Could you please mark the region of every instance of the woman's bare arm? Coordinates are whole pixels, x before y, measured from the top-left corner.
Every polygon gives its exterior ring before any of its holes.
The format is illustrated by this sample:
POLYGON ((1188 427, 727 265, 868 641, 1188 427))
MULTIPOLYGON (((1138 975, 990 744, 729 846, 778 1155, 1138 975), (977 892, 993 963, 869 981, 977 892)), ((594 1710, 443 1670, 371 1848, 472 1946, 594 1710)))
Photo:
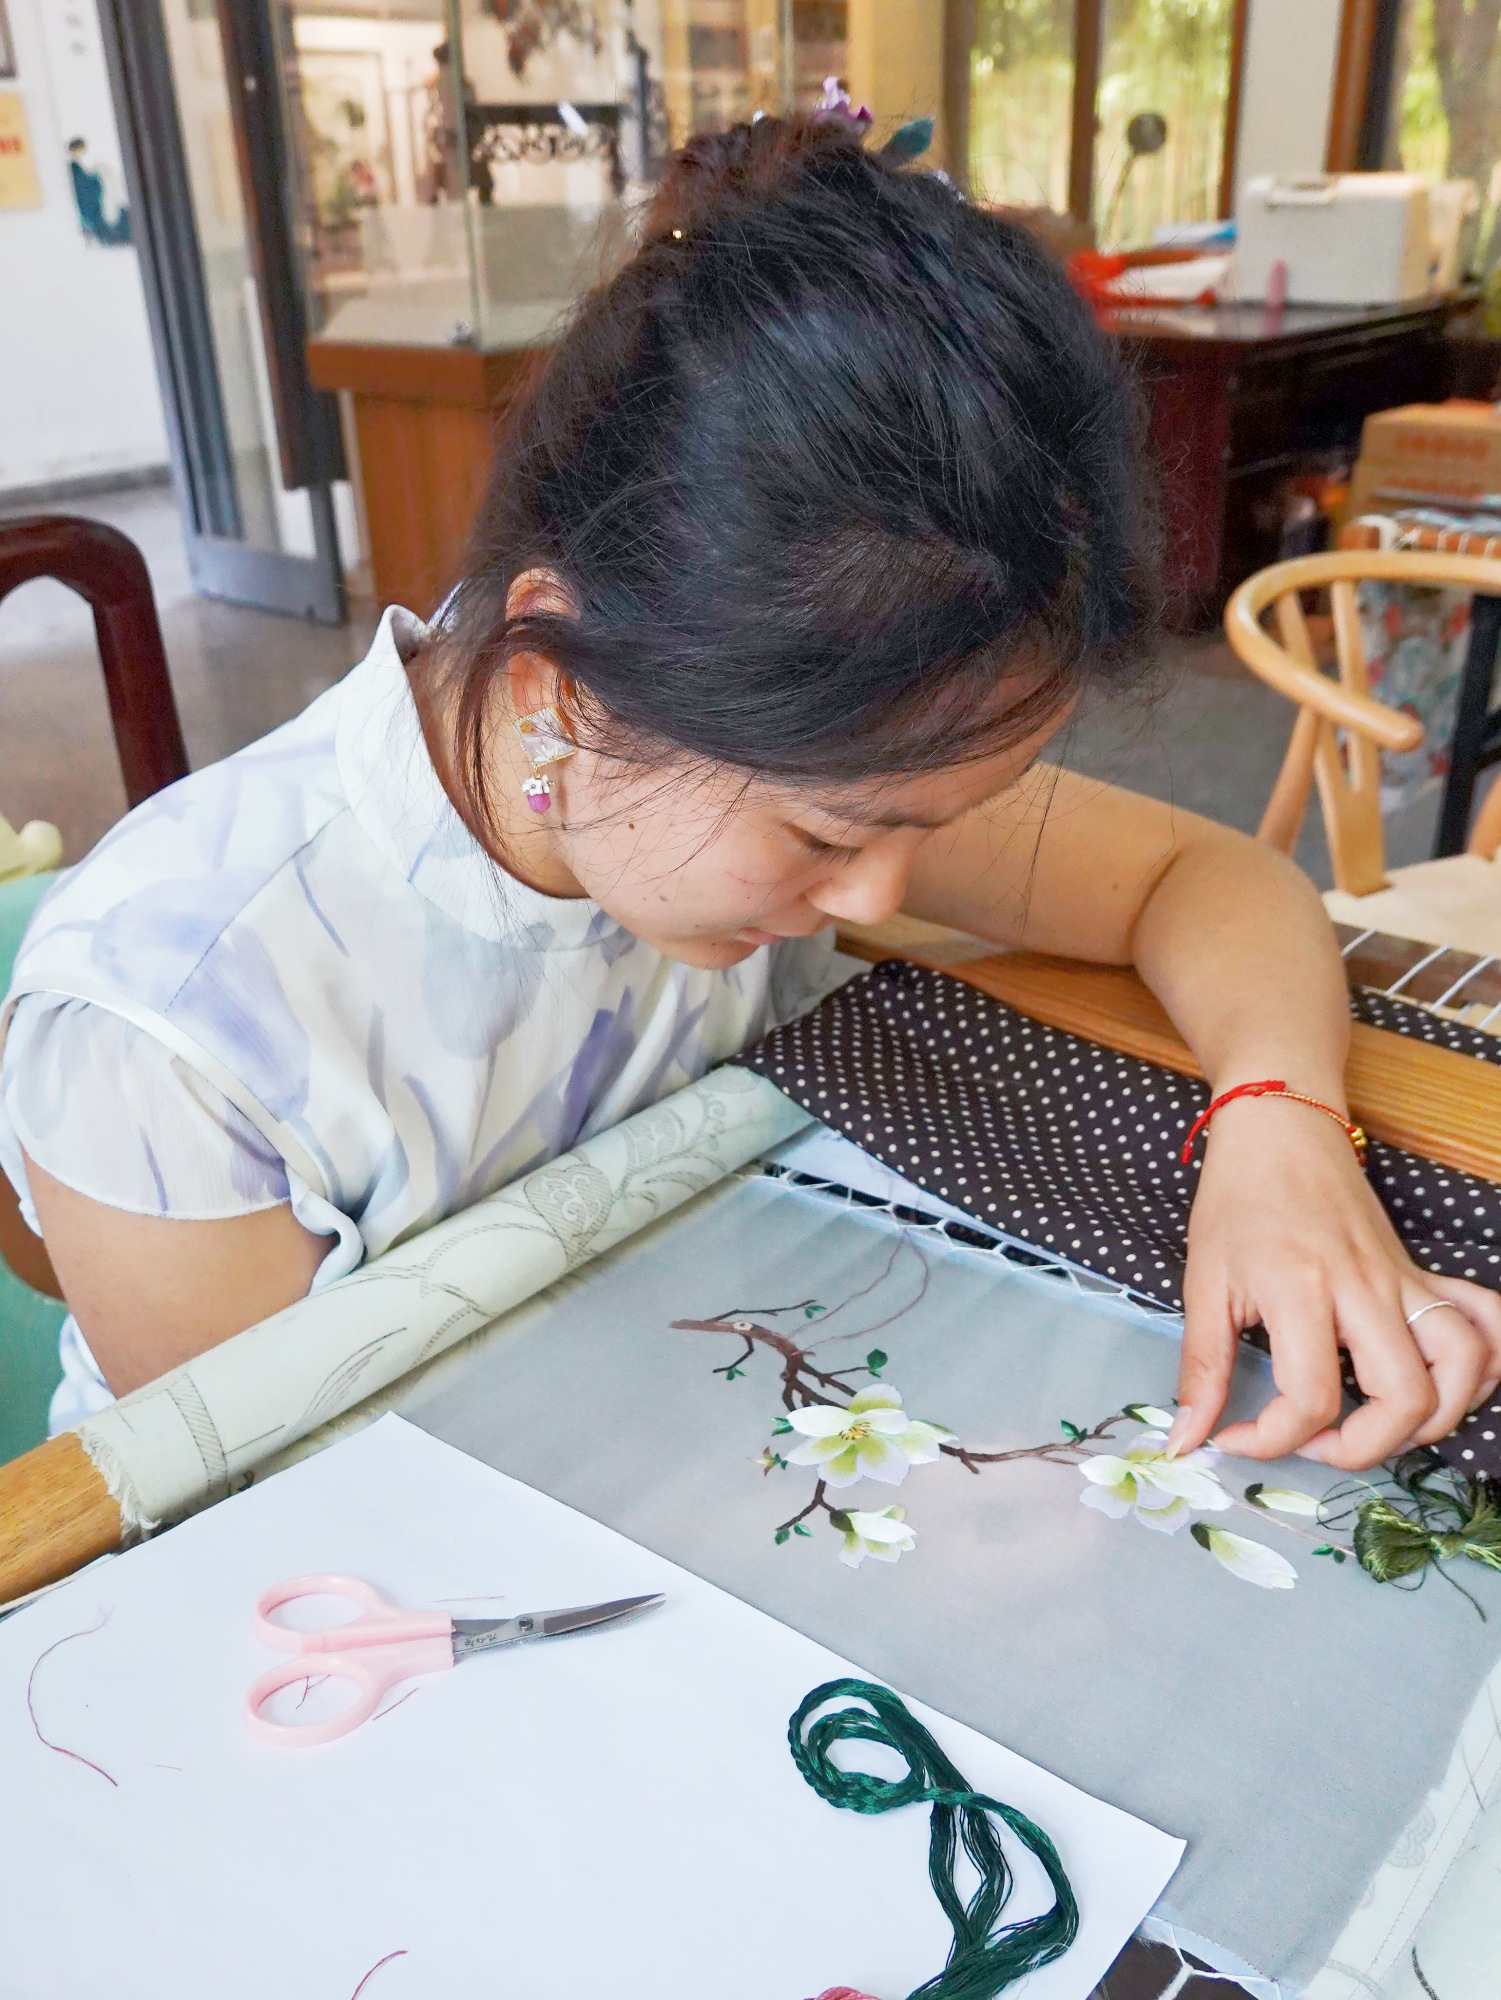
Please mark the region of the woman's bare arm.
MULTIPOLYGON (((1296 1451, 1351 1469, 1447 1434, 1501 1377, 1501 1300, 1479 1286, 1419 1271, 1407 1256, 1338 1126, 1315 1110, 1270 1096, 1233 1102, 1212 1123, 1190 1225, 1177 1446, 1191 1449, 1215 1431, 1227 1397, 1239 1329, 1261 1322, 1270 1332, 1277 1393, 1254 1421, 1232 1425, 1222 1436, 1226 1448, 1265 1458, 1296 1451), (1340 1347, 1348 1349, 1368 1400, 1341 1423, 1340 1347), (1440 1301, 1453 1308, 1406 1324, 1422 1307, 1440 1301)), ((913 914, 998 941, 1099 962, 1134 963, 1197 1055, 1214 1090, 1276 1077, 1345 1113, 1344 1072, 1350 1033, 1345 985, 1331 927, 1310 881, 1279 854, 1233 831, 1161 803, 1059 772, 1039 769, 1022 786, 924 842, 905 907, 913 914)))
POLYGON ((185 1221, 138 1215, 100 1204, 53 1179, 28 1158, 27 1174, 45 1245, 65 1297, 111 1389, 120 1396, 305 1296, 331 1242, 304 1229, 286 1203, 236 1218, 210 1221, 185 1221))

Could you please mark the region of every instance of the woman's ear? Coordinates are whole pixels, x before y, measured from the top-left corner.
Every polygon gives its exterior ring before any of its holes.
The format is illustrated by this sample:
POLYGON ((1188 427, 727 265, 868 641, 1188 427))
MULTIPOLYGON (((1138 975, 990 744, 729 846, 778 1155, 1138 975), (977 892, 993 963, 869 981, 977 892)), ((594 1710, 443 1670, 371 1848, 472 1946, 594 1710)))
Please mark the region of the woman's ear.
MULTIPOLYGON (((508 664, 509 696, 513 712, 519 717, 543 708, 553 708, 565 721, 570 713, 572 683, 545 654, 523 649, 512 655, 508 664)), ((507 621, 534 617, 571 618, 577 616, 576 607, 564 583, 551 571, 541 567, 524 571, 513 580, 507 595, 507 621)))

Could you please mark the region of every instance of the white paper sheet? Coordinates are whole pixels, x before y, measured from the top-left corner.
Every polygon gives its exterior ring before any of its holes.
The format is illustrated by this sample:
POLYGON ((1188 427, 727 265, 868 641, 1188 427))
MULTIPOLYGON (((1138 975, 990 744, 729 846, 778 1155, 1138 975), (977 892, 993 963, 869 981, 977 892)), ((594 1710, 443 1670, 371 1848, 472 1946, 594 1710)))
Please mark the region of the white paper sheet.
MULTIPOLYGON (((801 2000, 839 1982, 894 2000, 940 1969, 950 1939, 926 1877, 927 1812, 915 1808, 870 1819, 829 1807, 806 1786, 787 1753, 787 1719, 813 1686, 858 1668, 572 1510, 387 1416, 371 1429, 74 1582, 0 1625, 0 1755, 6 1806, 0 1852, 0 1991, 7 2000, 158 2000, 284 1996, 347 2000, 380 1960, 360 2000, 477 1990, 522 2000, 801 2000), (447 1602, 456 1616, 496 1615, 662 1590, 668 1605, 616 1631, 483 1657, 409 1685, 417 1691, 349 1736, 321 1749, 280 1750, 251 1737, 240 1716, 245 1686, 276 1657, 250 1631, 253 1599, 281 1577, 324 1569, 364 1576, 404 1604, 447 1602), (97 1768, 43 1746, 28 1707, 39 1730, 97 1768), (99 1629, 41 1654, 107 1614, 99 1629)), ((1027 2000, 1083 2000, 1171 1877, 1183 1845, 916 1703, 912 1705, 972 1784, 1028 1812, 1056 1841, 1082 1907, 1081 1935, 1070 1953, 1026 1982, 1027 2000)), ((1046 1907, 1041 1872, 1023 1855, 1014 1916, 1046 1907)))

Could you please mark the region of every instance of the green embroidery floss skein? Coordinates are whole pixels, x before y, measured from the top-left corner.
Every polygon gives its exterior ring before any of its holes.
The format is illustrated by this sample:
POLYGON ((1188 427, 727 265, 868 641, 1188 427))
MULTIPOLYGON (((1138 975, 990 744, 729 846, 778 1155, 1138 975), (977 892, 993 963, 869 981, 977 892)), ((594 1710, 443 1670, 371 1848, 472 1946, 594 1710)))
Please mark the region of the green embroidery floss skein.
POLYGON ((819 1686, 804 1699, 788 1726, 792 1757, 806 1782, 831 1805, 876 1815, 910 1804, 930 1803, 929 1874, 934 1891, 954 1933, 954 1941, 944 1970, 908 1995, 908 2000, 990 2000, 1024 1975, 1058 1958, 1075 1941, 1079 1920, 1077 1902, 1054 1845, 1045 1832, 1018 1810, 972 1790, 932 1737, 890 1689, 860 1680, 840 1679, 819 1686), (1041 1863, 1053 1888, 1054 1904, 1046 1914, 1020 1922, 1001 1922, 1014 1882, 994 1820, 998 1818, 1041 1863), (907 1764, 907 1775, 896 1781, 838 1767, 829 1755, 836 1743, 853 1740, 873 1742, 896 1752, 907 1764), (959 1844, 981 1877, 967 1903, 961 1898, 953 1876, 959 1844), (841 1700, 853 1704, 819 1716, 815 1712, 841 1700))

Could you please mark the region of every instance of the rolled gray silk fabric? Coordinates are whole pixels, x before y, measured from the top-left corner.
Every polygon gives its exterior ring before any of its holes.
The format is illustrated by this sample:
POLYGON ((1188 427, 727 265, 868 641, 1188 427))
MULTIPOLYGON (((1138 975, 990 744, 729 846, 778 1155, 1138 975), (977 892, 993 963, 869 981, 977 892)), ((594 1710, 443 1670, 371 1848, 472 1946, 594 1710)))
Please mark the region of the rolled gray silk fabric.
POLYGON ((225 1496, 262 1462, 736 1171, 812 1121, 764 1079, 727 1065, 378 1257, 345 1278, 202 1354, 75 1427, 121 1510, 125 1539, 131 1541, 225 1496))

